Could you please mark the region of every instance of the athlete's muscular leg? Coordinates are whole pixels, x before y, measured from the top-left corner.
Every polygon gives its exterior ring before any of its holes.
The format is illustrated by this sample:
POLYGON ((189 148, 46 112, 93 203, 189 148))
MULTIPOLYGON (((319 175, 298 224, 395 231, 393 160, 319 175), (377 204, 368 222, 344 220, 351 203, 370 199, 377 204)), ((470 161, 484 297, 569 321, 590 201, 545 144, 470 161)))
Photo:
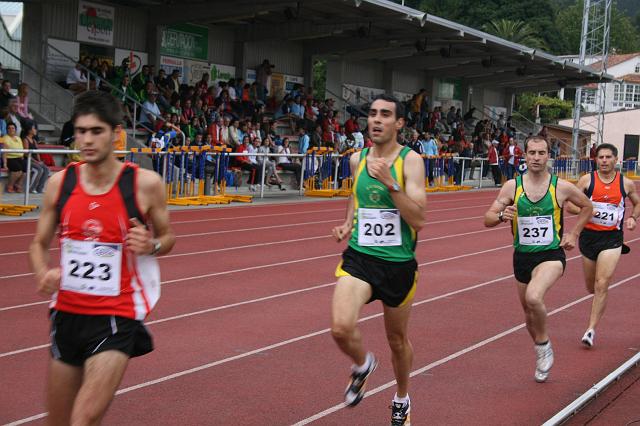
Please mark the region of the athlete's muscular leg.
POLYGON ((582 257, 583 270, 585 279, 585 285, 587 290, 590 294, 594 293, 595 278, 596 268, 596 262, 583 256, 582 257))
POLYGON ((531 281, 527 285, 519 283, 518 286, 519 297, 525 313, 527 328, 535 343, 542 343, 549 340, 546 324, 547 311, 544 302, 544 297, 549 288, 561 277, 563 272, 562 263, 559 261, 548 261, 540 264, 533 269, 531 281))
POLYGON ((598 255, 596 266, 594 285, 594 296, 588 329, 595 329, 605 310, 607 302, 608 288, 610 284, 611 278, 615 270, 621 255, 621 246, 620 248, 605 250, 598 255))
POLYGON ((85 363, 84 370, 84 378, 73 408, 71 419, 71 426, 86 426, 99 424, 113 398, 116 390, 120 383, 125 371, 129 358, 126 354, 113 350, 109 350, 90 357, 85 363))
POLYGON ((362 365, 366 359, 366 352, 363 347, 361 334, 357 326, 357 322, 361 308, 371 297, 372 291, 369 284, 359 279, 349 276, 343 276, 338 279, 334 292, 332 304, 332 324, 331 329, 332 335, 341 350, 353 360, 355 364, 362 365))
POLYGON ((384 314, 385 326, 388 342, 392 352, 392 362, 397 384, 397 395, 401 398, 406 396, 408 392, 409 376, 413 359, 413 349, 408 337, 407 331, 409 318, 412 306, 410 302, 403 306, 394 308, 384 305, 384 314))
POLYGON ((71 422, 71 414, 75 399, 81 386, 83 373, 82 368, 73 366, 54 359, 50 362, 47 387, 47 405, 48 411, 47 424, 51 426, 68 426, 71 422))

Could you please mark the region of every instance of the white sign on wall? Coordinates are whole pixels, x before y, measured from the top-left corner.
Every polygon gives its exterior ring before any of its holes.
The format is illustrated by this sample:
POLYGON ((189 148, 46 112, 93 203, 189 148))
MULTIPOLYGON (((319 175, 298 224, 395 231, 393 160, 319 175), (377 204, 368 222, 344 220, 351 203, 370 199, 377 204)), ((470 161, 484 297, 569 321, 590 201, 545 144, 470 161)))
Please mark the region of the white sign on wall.
POLYGON ((46 76, 51 80, 57 82, 66 80, 66 77, 70 69, 74 67, 76 62, 79 60, 80 45, 78 42, 62 40, 50 38, 48 41, 49 46, 47 48, 46 71, 46 76), (72 60, 68 59, 67 57, 71 58, 72 60))
POLYGON ((211 68, 210 81, 213 85, 221 81, 227 81, 235 78, 236 74, 236 68, 233 66, 224 65, 216 64, 211 64, 211 68))
POLYGON ((349 103, 359 105, 370 102, 377 95, 386 93, 384 89, 373 88, 348 84, 344 84, 343 91, 343 99, 349 103))
POLYGON ((184 59, 180 58, 171 57, 165 56, 160 56, 160 68, 165 70, 167 77, 171 76, 171 73, 177 68, 180 72, 182 77, 180 81, 181 83, 185 83, 185 78, 184 59))
POLYGON ((115 9, 111 7, 100 4, 87 2, 80 0, 78 8, 77 37, 78 41, 101 44, 113 46, 113 36, 115 9))
POLYGON ((247 69, 245 79, 246 83, 251 84, 255 82, 257 77, 256 74, 256 70, 251 69, 247 69))
POLYGON ((211 68, 210 64, 206 62, 189 60, 184 60, 184 76, 183 80, 189 85, 194 85, 201 80, 203 74, 209 74, 211 68))
POLYGON ((145 52, 134 51, 115 48, 115 64, 121 64, 124 59, 127 58, 129 59, 130 67, 130 72, 131 76, 138 74, 141 70, 142 66, 148 64, 148 54, 145 52))

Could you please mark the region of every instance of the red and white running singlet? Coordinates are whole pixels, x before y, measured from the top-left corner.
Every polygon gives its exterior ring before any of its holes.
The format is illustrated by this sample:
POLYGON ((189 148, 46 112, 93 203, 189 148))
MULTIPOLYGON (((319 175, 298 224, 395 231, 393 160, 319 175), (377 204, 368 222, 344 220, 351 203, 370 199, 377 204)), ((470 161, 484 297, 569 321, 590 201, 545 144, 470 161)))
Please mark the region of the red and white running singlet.
POLYGON ((586 229, 597 231, 609 231, 622 230, 622 224, 624 217, 625 209, 624 200, 626 196, 624 185, 623 177, 618 171, 612 182, 608 183, 603 183, 597 172, 592 172, 590 186, 585 192, 592 202, 594 210, 593 216, 585 226, 586 229))
POLYGON ((142 223, 146 222, 138 207, 135 196, 135 188, 138 169, 136 165, 125 163, 113 187, 106 193, 99 195, 90 195, 85 192, 79 178, 81 163, 74 163, 67 166, 56 206, 60 228, 61 272, 61 288, 53 297, 50 307, 65 312, 89 315, 114 315, 142 321, 157 303, 160 295, 160 275, 157 259, 153 256, 134 256, 125 249, 125 238, 130 227, 129 218, 136 218, 142 223))

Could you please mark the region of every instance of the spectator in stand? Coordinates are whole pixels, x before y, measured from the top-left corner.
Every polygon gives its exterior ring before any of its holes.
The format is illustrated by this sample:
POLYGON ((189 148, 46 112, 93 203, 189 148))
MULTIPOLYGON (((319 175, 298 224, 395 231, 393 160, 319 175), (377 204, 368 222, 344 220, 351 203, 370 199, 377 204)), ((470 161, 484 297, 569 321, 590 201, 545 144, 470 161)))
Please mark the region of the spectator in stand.
POLYGON ((292 103, 291 110, 292 118, 295 122, 297 127, 304 124, 305 106, 299 94, 293 98, 294 100, 293 105, 292 103))
POLYGON ((419 135, 418 131, 414 130, 411 133, 411 134, 410 138, 407 144, 407 146, 418 154, 421 155, 423 154, 423 146, 420 140, 419 139, 419 135))
POLYGON ((33 120, 33 117, 29 110, 28 106, 29 102, 28 91, 29 93, 29 87, 27 83, 21 83, 18 87, 18 94, 17 98, 18 102, 18 115, 24 120, 33 120))
POLYGON ((258 153, 258 141, 251 141, 249 136, 245 136, 242 141, 249 140, 249 144, 247 146, 247 150, 248 156, 250 163, 256 167, 256 177, 255 182, 257 187, 261 186, 262 176, 262 163, 258 159, 256 154, 258 153))
POLYGON ((211 136, 211 143, 215 145, 222 145, 222 134, 223 120, 220 116, 216 121, 211 123, 207 128, 207 134, 211 136))
POLYGON ((357 132, 361 130, 360 129, 357 119, 357 116, 353 114, 351 114, 349 119, 344 123, 345 130, 347 137, 352 137, 353 132, 357 132))
POLYGON ((152 134, 149 144, 151 148, 157 148, 165 150, 174 145, 177 145, 177 136, 180 129, 175 125, 166 120, 162 122, 162 127, 156 133, 152 134))
POLYGON ((310 148, 310 139, 309 135, 306 134, 306 129, 304 128, 300 128, 299 130, 298 149, 298 153, 302 154, 306 154, 307 152, 310 148))
POLYGON ((284 138, 281 146, 278 146, 276 152, 281 154, 277 160, 277 164, 281 169, 293 172, 294 178, 294 187, 297 188, 300 186, 300 182, 301 164, 297 162, 294 162, 290 156, 292 154, 288 137, 284 138))
POLYGON ((7 134, 6 123, 7 125, 8 108, 4 108, 0 109, 0 138, 6 135, 7 134))
POLYGON ((9 103, 8 109, 8 113, 6 117, 7 123, 11 122, 15 125, 16 129, 16 135, 20 135, 22 131, 22 121, 18 113, 18 98, 12 98, 9 103))
MULTIPOLYGON (((117 138, 114 144, 114 151, 125 151, 127 147, 127 134, 124 128, 120 127, 118 131, 116 131, 117 138)), ((121 153, 117 153, 115 157, 124 162, 126 154, 121 153)))
POLYGON ((497 128, 501 130, 501 131, 506 130, 506 121, 502 112, 500 115, 499 113, 499 117, 496 124, 497 124, 497 128))
POLYGON ((235 117, 231 122, 228 129, 229 137, 228 143, 233 147, 238 147, 244 143, 240 142, 245 140, 240 138, 239 121, 235 117))
POLYGON ((167 79, 166 72, 164 69, 160 68, 158 72, 157 76, 154 77, 154 84, 159 88, 164 87, 167 79))
POLYGON ((505 161, 506 175, 508 180, 513 179, 518 167, 520 159, 523 155, 522 151, 516 142, 514 138, 509 138, 509 144, 502 153, 502 155, 505 161))
POLYGON ((492 176, 493 177, 495 186, 501 186, 501 181, 502 177, 499 165, 499 159, 498 148, 499 142, 496 140, 492 141, 492 142, 488 152, 488 162, 491 168, 492 176))
POLYGON ((103 61, 98 68, 96 72, 97 77, 96 78, 96 88, 103 91, 110 91, 110 89, 106 83, 108 82, 111 77, 111 71, 109 65, 106 61, 103 61))
POLYGON ((270 64, 268 59, 265 59, 262 64, 256 67, 256 82, 258 85, 258 94, 257 92, 258 99, 264 103, 266 103, 266 100, 268 92, 268 83, 275 65, 270 64))
POLYGON ((454 106, 451 106, 447 114, 446 119, 446 123, 451 129, 456 121, 456 110, 454 106))
POLYGON ((133 77, 131 84, 133 88, 136 92, 139 92, 144 89, 144 88, 148 82, 152 82, 152 78, 150 73, 150 69, 148 65, 143 65, 141 71, 133 77))
POLYGON ((196 83, 195 88, 197 89, 201 88, 204 92, 208 91, 209 87, 209 81, 210 77, 209 73, 203 73, 201 80, 196 83))
POLYGON ((149 92, 147 101, 143 102, 143 109, 140 114, 140 125, 152 132, 157 128, 158 120, 161 116, 161 112, 156 102, 158 94, 157 92, 149 92))
POLYGON ((222 120, 222 125, 220 133, 220 142, 223 146, 224 145, 235 147, 235 146, 230 143, 231 142, 230 135, 230 118, 228 117, 223 117, 222 120))
POLYGON ((11 100, 15 97, 14 96, 11 92, 11 82, 8 80, 3 80, 1 89, 0 94, 0 109, 7 108, 9 104, 10 100, 11 100))
POLYGON ((112 93, 121 103, 122 110, 124 114, 125 118, 129 123, 133 122, 131 110, 134 101, 139 101, 138 95, 131 86, 130 82, 130 78, 128 75, 124 75, 118 87, 116 87, 120 90, 114 90, 112 93))
POLYGON ((169 79, 167 79, 166 85, 169 93, 169 97, 173 97, 173 94, 180 94, 181 77, 182 77, 180 72, 178 69, 174 69, 169 79))
POLYGON ((249 138, 248 136, 243 139, 242 143, 237 146, 235 152, 245 154, 243 155, 234 157, 236 166, 243 170, 249 171, 250 175, 248 180, 249 188, 252 192, 256 190, 256 177, 258 172, 257 165, 250 161, 248 156, 250 144, 249 138))
MULTIPOLYGON (((9 172, 8 181, 5 191, 9 193, 22 192, 22 186, 25 175, 24 174, 26 167, 24 160, 24 154, 20 153, 11 153, 3 152, 2 157, 3 163, 9 172)), ((15 123, 11 122, 7 122, 7 134, 0 139, 1 144, 3 149, 17 149, 19 150, 24 148, 23 143, 19 136, 17 136, 15 123)))
POLYGON ((323 144, 323 136, 322 127, 321 125, 317 125, 313 134, 311 135, 310 140, 310 144, 309 148, 318 148, 322 146, 323 144))
POLYGON ((181 116, 181 120, 183 123, 187 123, 192 122, 193 119, 196 115, 194 110, 192 107, 192 103, 191 99, 186 99, 183 104, 182 112, 181 116))
MULTIPOLYGON (((273 184, 277 185, 281 191, 285 191, 287 189, 282 187, 282 181, 277 172, 276 167, 276 162, 273 157, 263 156, 256 156, 257 164, 260 169, 264 167, 265 175, 264 184, 270 189, 273 184)), ((253 145, 259 154, 270 154, 275 152, 275 146, 270 138, 266 138, 262 143, 256 139, 253 140, 253 145)))
POLYGON ((77 62, 73 68, 69 70, 66 78, 66 82, 68 89, 77 94, 81 93, 87 90, 87 77, 83 71, 82 64, 81 62, 77 62))

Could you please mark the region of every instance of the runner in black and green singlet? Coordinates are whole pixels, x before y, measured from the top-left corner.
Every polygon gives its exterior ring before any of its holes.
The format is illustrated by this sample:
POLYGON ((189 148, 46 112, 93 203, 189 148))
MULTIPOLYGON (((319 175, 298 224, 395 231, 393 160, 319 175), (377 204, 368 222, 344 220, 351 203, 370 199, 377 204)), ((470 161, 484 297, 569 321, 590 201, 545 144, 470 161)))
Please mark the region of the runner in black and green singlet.
POLYGON ((410 403, 408 393, 408 384, 413 354, 407 334, 407 326, 417 279, 417 266, 415 255, 417 232, 423 227, 426 202, 424 162, 419 155, 397 143, 397 134, 404 124, 403 106, 394 98, 381 94, 371 105, 368 120, 368 129, 374 146, 350 157, 350 166, 354 177, 353 192, 350 198, 345 222, 333 229, 333 235, 338 242, 350 237, 348 246, 336 271, 337 281, 332 304, 332 335, 339 347, 354 363, 350 380, 345 393, 345 403, 350 406, 358 404, 364 395, 366 381, 377 365, 375 357, 364 349, 357 325, 359 313, 363 305, 375 300, 381 300, 384 310, 386 333, 392 352, 392 360, 397 383, 397 390, 392 402, 391 424, 395 426, 410 426, 410 403))
POLYGON ((497 198, 485 215, 485 226, 492 227, 504 222, 511 221, 514 244, 513 264, 515 277, 518 282, 518 293, 525 315, 527 328, 535 344, 536 360, 535 381, 545 382, 554 359, 546 324, 547 315, 544 300, 545 293, 563 274, 566 263, 564 249, 570 250, 575 247, 577 236, 591 216, 592 208, 588 198, 572 184, 549 173, 547 166, 549 158, 549 144, 542 136, 534 136, 525 141, 525 153, 528 173, 510 180, 503 186, 497 198), (562 207, 565 201, 569 201, 577 206, 580 210, 577 223, 569 233, 563 232, 563 222, 562 207))

